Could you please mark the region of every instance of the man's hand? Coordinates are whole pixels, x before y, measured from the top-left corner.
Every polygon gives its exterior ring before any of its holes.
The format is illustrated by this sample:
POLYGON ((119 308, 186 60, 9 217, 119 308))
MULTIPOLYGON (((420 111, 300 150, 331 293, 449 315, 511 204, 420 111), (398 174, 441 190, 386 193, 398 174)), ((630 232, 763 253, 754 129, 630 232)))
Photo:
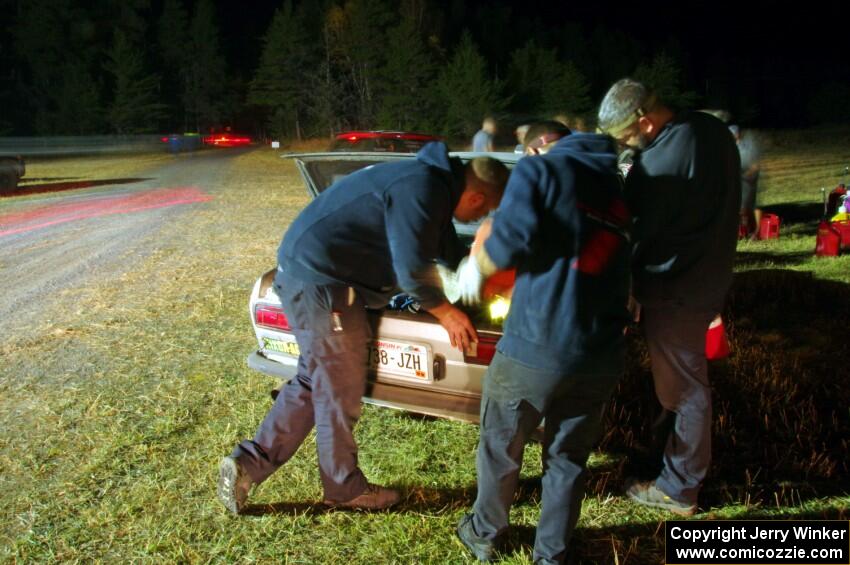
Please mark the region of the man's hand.
POLYGON ((468 348, 471 343, 478 341, 477 332, 466 314, 458 308, 447 302, 444 303, 429 310, 430 313, 435 316, 448 333, 450 340, 452 346, 464 351, 468 348))
POLYGON ((640 322, 641 312, 641 304, 630 294, 627 306, 629 312, 631 316, 633 322, 637 323, 640 322))
POLYGON ((457 281, 458 289, 462 302, 467 305, 473 305, 480 302, 481 287, 483 286, 484 278, 479 268, 478 263, 474 256, 463 258, 460 264, 457 273, 457 281))

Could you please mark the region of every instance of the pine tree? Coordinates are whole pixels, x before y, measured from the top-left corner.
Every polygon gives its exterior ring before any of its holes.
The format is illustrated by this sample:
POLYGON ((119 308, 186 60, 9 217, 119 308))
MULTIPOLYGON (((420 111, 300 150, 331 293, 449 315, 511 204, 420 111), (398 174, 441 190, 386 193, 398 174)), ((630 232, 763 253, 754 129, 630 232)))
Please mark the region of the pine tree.
POLYGON ((526 112, 542 117, 550 117, 560 114, 575 116, 585 114, 590 107, 589 85, 585 78, 572 62, 563 62, 559 60, 555 49, 546 49, 539 46, 532 40, 512 54, 508 75, 508 80, 514 93, 515 111, 526 112))
POLYGON ((146 72, 142 52, 139 45, 133 44, 120 29, 114 33, 113 44, 107 55, 107 61, 104 66, 106 71, 114 78, 114 96, 108 111, 108 119, 111 126, 117 133, 125 134, 146 133, 158 130, 160 121, 164 115, 165 106, 159 100, 159 78, 154 74, 146 72))
POLYGON ((505 108, 509 100, 502 95, 502 86, 500 82, 489 78, 487 73, 486 62, 479 52, 469 33, 465 31, 451 59, 441 72, 436 83, 436 98, 444 109, 442 130, 447 134, 469 136, 474 133, 485 116, 499 113, 505 108))
POLYGON ((333 5, 327 10, 326 23, 327 43, 331 69, 337 68, 341 71, 340 79, 346 84, 343 90, 352 94, 353 107, 347 109, 347 113, 357 127, 370 127, 374 125, 381 70, 385 63, 387 50, 386 31, 393 20, 393 12, 387 0, 349 0, 342 6, 333 5))
POLYGON ((383 128, 407 130, 429 129, 439 122, 440 117, 431 96, 430 87, 436 75, 436 64, 416 21, 413 15, 405 14, 397 25, 388 31, 387 44, 392 47, 387 53, 387 60, 380 74, 380 109, 378 113, 378 125, 383 128))
POLYGON ((188 37, 188 14, 180 0, 165 0, 157 27, 157 40, 160 58, 163 68, 162 98, 166 101, 172 127, 178 124, 184 130, 188 130, 187 114, 185 108, 185 101, 187 97, 189 76, 186 71, 191 55, 188 37))
POLYGON ((249 86, 248 103, 262 107, 267 111, 269 119, 269 131, 276 136, 301 138, 303 133, 303 122, 306 112, 309 91, 303 76, 313 61, 312 44, 302 15, 293 9, 291 0, 287 0, 283 7, 278 9, 263 40, 264 45, 259 66, 249 86))
POLYGON ((21 99, 29 106, 20 110, 29 112, 34 131, 44 135, 93 133, 99 130, 102 120, 98 77, 96 73, 99 47, 91 14, 84 8, 68 0, 33 0, 22 3, 15 29, 15 50, 19 58, 21 75, 21 99))
POLYGON ((695 92, 684 89, 683 84, 682 68, 677 60, 665 52, 659 52, 649 64, 641 63, 634 72, 635 78, 653 89, 660 99, 671 108, 676 110, 692 108, 698 98, 695 92))
POLYGON ((197 131, 205 131, 209 128, 220 125, 226 103, 225 73, 225 63, 220 51, 218 30, 215 20, 215 7, 211 0, 199 0, 195 7, 195 11, 189 29, 190 56, 184 70, 187 75, 186 88, 184 92, 184 101, 190 125, 194 125, 197 131))

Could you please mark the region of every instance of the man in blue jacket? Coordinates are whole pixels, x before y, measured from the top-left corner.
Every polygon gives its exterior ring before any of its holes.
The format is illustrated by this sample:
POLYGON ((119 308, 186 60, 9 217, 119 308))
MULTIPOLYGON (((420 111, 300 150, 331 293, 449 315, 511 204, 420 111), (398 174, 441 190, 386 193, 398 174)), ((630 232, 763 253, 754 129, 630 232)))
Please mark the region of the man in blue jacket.
POLYGON ((436 261, 457 262, 462 252, 451 219, 467 222, 481 218, 498 205, 507 179, 507 170, 497 159, 478 158, 465 165, 457 158, 450 158, 445 144, 436 141, 423 147, 414 159, 371 166, 344 177, 325 190, 299 214, 285 234, 278 253, 279 266, 274 285, 300 349, 297 375, 285 385, 252 440, 244 440, 221 462, 218 489, 219 500, 233 513, 243 510, 251 485, 261 482, 289 460, 314 426, 325 504, 334 507, 383 509, 399 501, 399 492, 368 483, 358 466, 353 430, 360 413, 360 400, 365 389, 367 369, 367 346, 372 336, 365 308, 382 308, 399 289, 417 299, 446 328, 452 345, 463 348, 478 339, 473 325, 463 312, 446 301, 436 271, 436 261))
POLYGON ((513 171, 492 224, 492 233, 477 254, 463 261, 457 276, 463 300, 476 302, 483 278, 496 270, 517 267, 517 276, 503 335, 483 383, 480 439, 477 456, 478 494, 472 512, 461 519, 457 531, 459 538, 481 560, 493 560, 500 540, 509 527, 508 514, 516 490, 526 441, 545 417, 541 511, 534 548, 534 563, 563 563, 583 498, 586 461, 601 430, 602 409, 624 369, 624 329, 628 320, 629 256, 628 231, 630 219, 621 196, 614 145, 608 137, 594 134, 572 134, 559 123, 534 124, 525 136, 527 151, 537 155, 521 159, 513 171))
POLYGON ((626 494, 636 502, 686 516, 696 513, 698 494, 710 465, 712 406, 705 354, 705 334, 711 320, 720 312, 731 283, 736 246, 741 189, 740 160, 733 137, 721 120, 707 113, 694 112, 676 115, 641 83, 624 78, 611 87, 599 107, 599 126, 623 144, 639 151, 625 182, 625 195, 635 218, 633 259, 634 297, 640 305, 641 324, 648 344, 656 395, 664 411, 658 422, 674 422, 668 433, 667 429, 662 471, 653 481, 632 483, 626 494))

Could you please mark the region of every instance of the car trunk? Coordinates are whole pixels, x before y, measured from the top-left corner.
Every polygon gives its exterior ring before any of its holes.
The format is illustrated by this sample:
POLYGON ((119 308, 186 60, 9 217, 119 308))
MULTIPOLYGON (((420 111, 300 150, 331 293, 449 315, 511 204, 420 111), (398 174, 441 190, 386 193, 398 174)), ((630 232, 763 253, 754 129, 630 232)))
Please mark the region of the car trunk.
MULTIPOLYGON (((502 320, 491 317, 488 303, 470 307, 457 304, 468 316, 478 331, 479 341, 465 351, 459 351, 449 345, 446 332, 432 315, 425 311, 386 308, 370 311, 375 339, 370 349, 370 374, 364 401, 378 405, 446 418, 477 422, 482 377, 495 352, 495 346, 502 333, 502 320), (409 356, 420 360, 415 367, 401 367, 397 370, 382 362, 378 370, 376 353, 388 351, 388 359, 394 351, 403 355, 408 351, 415 351, 409 356)), ((316 197, 326 188, 347 174, 377 163, 415 158, 413 154, 371 153, 313 153, 284 156, 293 158, 311 196, 316 197)), ((249 365, 258 370, 286 378, 294 375, 297 347, 287 326, 276 330, 255 320, 260 348, 249 360, 249 365), (278 343, 271 348, 265 341, 278 343)), ((280 303, 272 288, 276 270, 270 270, 258 282, 255 309, 264 304, 280 309, 280 303)), ((480 223, 455 223, 455 229, 462 240, 470 245, 480 223)), ((511 167, 517 159, 512 153, 498 156, 511 167)), ((465 160, 472 155, 453 154, 465 160)))

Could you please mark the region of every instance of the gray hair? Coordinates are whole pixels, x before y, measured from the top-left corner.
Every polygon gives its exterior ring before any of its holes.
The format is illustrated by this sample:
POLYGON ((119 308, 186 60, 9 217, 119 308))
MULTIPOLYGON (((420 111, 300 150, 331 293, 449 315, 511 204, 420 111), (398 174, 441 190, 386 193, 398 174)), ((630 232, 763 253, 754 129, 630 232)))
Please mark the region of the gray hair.
POLYGON ((598 126, 600 130, 615 136, 624 130, 636 121, 638 117, 653 109, 656 101, 654 96, 648 87, 641 83, 629 78, 625 78, 618 81, 609 89, 600 105, 598 113, 598 126))

